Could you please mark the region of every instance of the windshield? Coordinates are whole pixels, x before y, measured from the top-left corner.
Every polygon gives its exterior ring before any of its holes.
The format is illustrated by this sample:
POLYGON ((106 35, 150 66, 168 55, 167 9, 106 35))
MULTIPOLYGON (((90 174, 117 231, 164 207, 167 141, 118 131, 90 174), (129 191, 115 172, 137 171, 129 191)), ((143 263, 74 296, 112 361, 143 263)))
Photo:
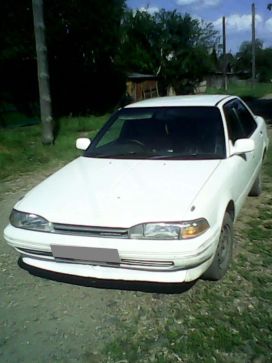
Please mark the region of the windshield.
POLYGON ((105 158, 148 159, 220 159, 225 158, 225 141, 222 120, 220 112, 216 107, 153 107, 151 108, 125 108, 114 114, 97 135, 88 149, 85 153, 86 157, 105 158))

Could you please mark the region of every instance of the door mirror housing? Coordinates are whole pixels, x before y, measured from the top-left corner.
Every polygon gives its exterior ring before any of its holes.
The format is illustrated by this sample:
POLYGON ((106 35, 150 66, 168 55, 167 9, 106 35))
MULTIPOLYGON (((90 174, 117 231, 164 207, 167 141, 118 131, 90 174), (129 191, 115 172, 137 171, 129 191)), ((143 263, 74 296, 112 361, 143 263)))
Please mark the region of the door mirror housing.
POLYGON ((265 123, 265 121, 263 117, 258 115, 255 115, 255 119, 257 123, 262 123, 260 124, 265 123))
POLYGON ((253 140, 244 138, 246 139, 237 139, 234 145, 231 145, 231 155, 239 155, 254 151, 255 147, 255 143, 253 140))
POLYGON ((89 146, 91 144, 91 140, 88 138, 78 138, 76 141, 76 148, 80 150, 86 150, 89 146))

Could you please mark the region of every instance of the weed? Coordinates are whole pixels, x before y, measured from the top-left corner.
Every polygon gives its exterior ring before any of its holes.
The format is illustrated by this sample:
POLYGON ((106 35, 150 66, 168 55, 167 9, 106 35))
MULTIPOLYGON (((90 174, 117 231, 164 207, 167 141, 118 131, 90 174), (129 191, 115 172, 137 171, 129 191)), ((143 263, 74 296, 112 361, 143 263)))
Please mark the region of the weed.
POLYGON ((75 141, 77 137, 84 136, 92 138, 96 132, 103 124, 107 120, 107 115, 100 117, 81 117, 73 118, 69 117, 60 119, 58 123, 59 127, 59 133, 54 146, 46 146, 41 143, 41 127, 37 125, 33 126, 23 127, 11 129, 1 129, 0 138, 0 179, 7 177, 15 177, 20 173, 40 169, 44 167, 50 168, 58 164, 63 164, 73 159, 81 154, 75 147, 75 141))

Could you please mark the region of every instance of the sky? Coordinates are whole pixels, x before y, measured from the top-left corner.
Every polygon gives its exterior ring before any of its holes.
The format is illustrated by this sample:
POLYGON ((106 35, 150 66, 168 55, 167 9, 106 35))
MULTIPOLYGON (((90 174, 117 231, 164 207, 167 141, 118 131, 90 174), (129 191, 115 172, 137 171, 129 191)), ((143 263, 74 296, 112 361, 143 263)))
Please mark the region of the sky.
MULTIPOLYGON (((244 41, 251 41, 251 10, 252 0, 127 0, 127 5, 129 8, 136 9, 153 13, 162 8, 172 11, 176 10, 182 13, 188 13, 193 17, 202 19, 207 22, 213 23, 214 26, 221 34, 222 30, 222 17, 226 16, 227 48, 228 52, 236 53, 239 49, 240 44, 244 41)), ((255 0, 256 14, 256 38, 261 39, 264 43, 264 47, 272 47, 272 11, 268 11, 267 5, 271 0, 255 0)))

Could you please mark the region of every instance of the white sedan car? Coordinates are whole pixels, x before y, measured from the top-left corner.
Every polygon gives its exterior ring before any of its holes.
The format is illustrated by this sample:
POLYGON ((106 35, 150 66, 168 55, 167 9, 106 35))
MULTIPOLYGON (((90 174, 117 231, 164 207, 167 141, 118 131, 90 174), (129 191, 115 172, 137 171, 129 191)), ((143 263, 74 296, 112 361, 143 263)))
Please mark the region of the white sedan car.
POLYGON ((37 186, 15 205, 10 217, 10 223, 3 233, 8 243, 20 253, 25 264, 44 270, 90 278, 175 283, 195 280, 201 276, 218 281, 225 273, 231 260, 233 245, 233 225, 248 194, 257 195, 261 192, 260 177, 262 162, 268 146, 266 126, 262 117, 255 116, 238 97, 215 95, 209 96, 198 96, 166 97, 147 100, 129 105, 115 113, 98 133, 92 142, 88 139, 77 139, 77 148, 85 150, 84 155, 71 162, 37 186))

